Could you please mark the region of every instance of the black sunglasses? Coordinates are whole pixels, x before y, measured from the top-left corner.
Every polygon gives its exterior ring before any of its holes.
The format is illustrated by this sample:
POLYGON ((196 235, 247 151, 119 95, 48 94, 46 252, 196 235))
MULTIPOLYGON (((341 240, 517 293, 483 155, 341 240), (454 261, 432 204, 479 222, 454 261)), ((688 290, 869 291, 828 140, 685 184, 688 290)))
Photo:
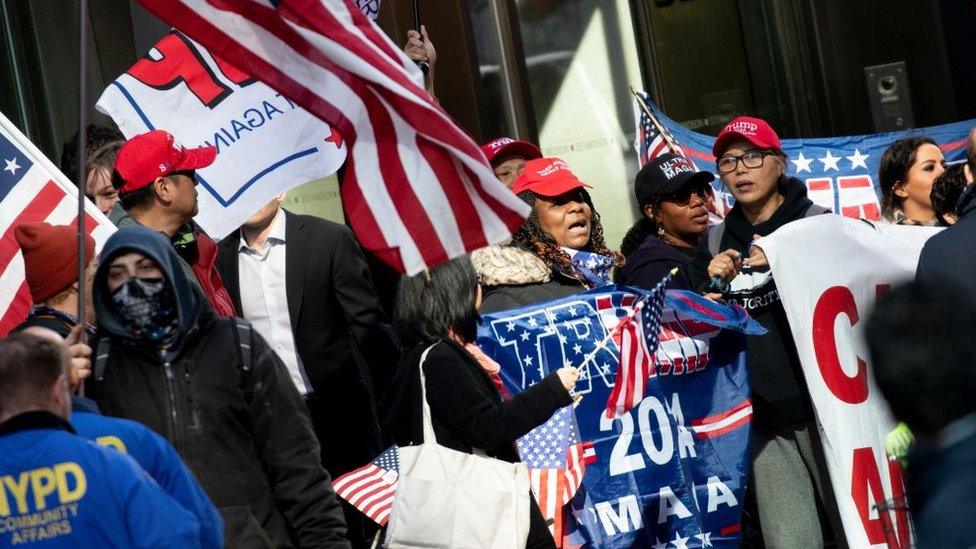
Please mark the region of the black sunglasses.
POLYGON ((676 191, 660 195, 662 202, 671 202, 681 206, 685 206, 690 202, 692 194, 694 194, 706 201, 713 196, 713 190, 710 183, 702 181, 697 181, 686 185, 676 191))

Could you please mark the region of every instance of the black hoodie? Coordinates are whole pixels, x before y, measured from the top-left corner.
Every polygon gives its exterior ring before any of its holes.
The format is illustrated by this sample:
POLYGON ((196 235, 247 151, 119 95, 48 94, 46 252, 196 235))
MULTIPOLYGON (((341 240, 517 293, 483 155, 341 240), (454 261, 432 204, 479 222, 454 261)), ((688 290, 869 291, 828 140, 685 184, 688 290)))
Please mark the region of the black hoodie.
MULTIPOLYGON (((797 423, 812 418, 812 410, 794 341, 778 291, 770 270, 768 266, 756 269, 745 266, 731 284, 731 289, 722 296, 726 301, 740 305, 769 332, 763 336, 747 336, 747 359, 754 404, 754 422, 757 427, 773 427, 797 423)), ((754 225, 745 218, 740 205, 736 204, 725 218, 720 251, 735 249, 747 258, 754 235, 767 236, 783 225, 804 218, 813 203, 807 196, 805 184, 797 179, 783 177, 778 184, 785 200, 767 221, 754 225)), ((712 258, 706 235, 701 242, 691 269, 691 276, 696 288, 704 288, 709 282, 707 268, 712 258)), ((710 230, 718 230, 720 225, 710 230)))
POLYGON ((319 463, 319 448, 306 410, 282 362, 257 333, 252 331, 250 339, 252 382, 243 381, 236 324, 233 319, 219 318, 187 278, 171 245, 160 233, 141 227, 122 228, 107 241, 94 282, 94 299, 100 337, 95 354, 109 350, 103 378, 94 388, 103 413, 138 421, 164 436, 172 443, 224 517, 226 546, 321 547, 346 547, 344 518, 327 474, 319 463), (168 350, 132 337, 117 314, 105 281, 112 258, 133 250, 153 259, 161 268, 176 294, 178 321, 176 341, 168 350))

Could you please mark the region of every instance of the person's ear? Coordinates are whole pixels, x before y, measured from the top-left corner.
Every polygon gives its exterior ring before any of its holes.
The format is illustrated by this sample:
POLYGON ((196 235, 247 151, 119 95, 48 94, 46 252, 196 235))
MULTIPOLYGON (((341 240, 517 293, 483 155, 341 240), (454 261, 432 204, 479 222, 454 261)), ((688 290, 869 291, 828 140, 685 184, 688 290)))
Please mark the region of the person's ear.
POLYGON ((51 387, 49 397, 50 402, 54 405, 56 409, 64 412, 65 414, 70 415, 71 405, 71 397, 70 386, 67 374, 62 372, 58 377, 55 383, 51 387))
POLYGON ((908 194, 903 183, 897 182, 893 188, 893 194, 900 198, 907 198, 908 194))
POLYGON ((642 211, 645 217, 650 220, 655 220, 656 212, 652 204, 645 204, 642 209, 642 211))
POLYGON ((168 177, 162 176, 164 177, 158 177, 154 180, 153 185, 156 195, 159 200, 167 204, 171 202, 175 193, 175 183, 168 177))
POLYGON ((275 197, 275 199, 278 203, 280 206, 285 201, 287 194, 287 192, 283 192, 281 193, 275 197))

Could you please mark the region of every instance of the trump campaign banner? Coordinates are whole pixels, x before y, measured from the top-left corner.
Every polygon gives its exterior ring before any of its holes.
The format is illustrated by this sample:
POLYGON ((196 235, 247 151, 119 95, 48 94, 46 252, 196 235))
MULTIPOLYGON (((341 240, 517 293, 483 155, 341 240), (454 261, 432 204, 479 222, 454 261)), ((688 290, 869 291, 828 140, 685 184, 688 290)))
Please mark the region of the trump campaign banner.
POLYGON ((284 191, 334 173, 345 160, 346 152, 341 136, 329 126, 266 85, 214 55, 181 33, 173 31, 160 40, 149 53, 107 87, 95 106, 113 119, 127 138, 156 129, 167 130, 187 147, 212 146, 217 148, 216 162, 196 173, 199 189, 199 213, 194 220, 211 236, 219 240, 239 227, 249 216, 272 198, 284 191))
MULTIPOLYGON (((77 225, 78 211, 78 188, 18 130, 18 128, 0 112, 0 338, 25 320, 32 304, 31 293, 26 281, 22 252, 15 238, 15 228, 23 223, 44 222, 54 225, 77 225)), ((97 252, 116 228, 89 200, 85 200, 85 230, 95 239, 97 252)))
POLYGON ((750 392, 744 354, 744 334, 765 332, 740 309, 732 309, 687 292, 668 291, 659 319, 656 348, 646 348, 653 365, 648 378, 642 380, 642 399, 622 414, 607 409, 615 383, 621 382, 621 356, 640 348, 616 328, 634 316, 636 306, 649 292, 624 287, 610 286, 525 308, 484 315, 477 342, 482 351, 501 364, 501 376, 508 391, 518 393, 564 365, 582 369, 575 391, 580 401, 557 412, 553 418, 518 441, 519 453, 529 469, 536 498, 560 547, 628 548, 633 547, 737 547, 740 541, 740 519, 748 468, 748 448, 751 414, 750 392))
POLYGON ((904 506, 881 511, 876 506, 905 495, 905 486, 900 465, 885 454, 884 437, 896 425, 872 378, 867 350, 861 336, 865 320, 877 297, 888 291, 893 285, 913 278, 924 241, 942 229, 884 224, 875 225, 832 215, 823 215, 792 222, 759 242, 768 259, 788 318, 816 414, 833 489, 839 507, 845 534, 851 547, 910 547, 909 516, 904 506))
MULTIPOLYGON (((786 173, 805 182, 809 198, 815 203, 845 217, 877 221, 881 219, 880 197, 881 193, 877 176, 882 154, 894 141, 911 136, 928 136, 938 143, 947 161, 952 162, 964 159, 968 131, 976 124, 976 119, 903 131, 864 135, 821 138, 782 139, 782 148, 788 159, 786 173)), ((711 152, 715 137, 694 132, 668 117, 642 93, 641 98, 663 127, 668 136, 699 169, 713 172, 717 178, 714 182, 718 212, 723 215, 734 205, 734 200, 724 187, 715 166, 715 158, 711 152)), ((642 110, 636 110, 638 135, 635 145, 640 160, 666 152, 667 143, 654 126, 645 121, 646 115, 642 110)))

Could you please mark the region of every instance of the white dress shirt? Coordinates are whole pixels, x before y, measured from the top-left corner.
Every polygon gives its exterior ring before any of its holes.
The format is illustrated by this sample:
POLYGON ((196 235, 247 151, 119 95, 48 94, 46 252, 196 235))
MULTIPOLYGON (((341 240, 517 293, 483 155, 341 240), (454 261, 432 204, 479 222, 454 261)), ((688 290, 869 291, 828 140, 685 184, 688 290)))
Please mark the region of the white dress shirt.
POLYGON ((294 383, 300 394, 304 395, 311 392, 311 387, 297 352, 288 308, 286 286, 286 217, 280 208, 271 226, 271 230, 262 250, 256 250, 247 245, 242 231, 238 256, 239 266, 239 282, 243 315, 268 342, 286 366, 294 383))

